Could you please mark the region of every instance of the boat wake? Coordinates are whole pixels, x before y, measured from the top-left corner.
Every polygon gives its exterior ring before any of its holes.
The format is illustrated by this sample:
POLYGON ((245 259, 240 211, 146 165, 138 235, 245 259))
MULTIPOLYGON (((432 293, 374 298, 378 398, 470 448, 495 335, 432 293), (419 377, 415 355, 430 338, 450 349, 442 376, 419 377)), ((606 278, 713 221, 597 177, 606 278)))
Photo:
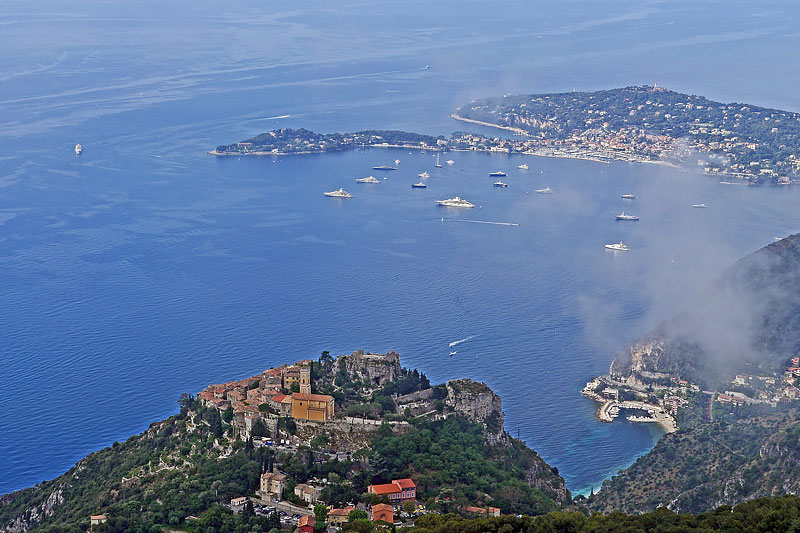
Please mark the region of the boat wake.
POLYGON ((446 221, 451 222, 460 222, 473 223, 494 225, 507 226, 519 226, 519 224, 517 223, 502 222, 486 221, 466 219, 453 219, 443 218, 442 222, 446 221))
POLYGON ((292 116, 288 114, 287 115, 283 115, 277 116, 267 117, 262 120, 273 120, 290 118, 292 116))
POLYGON ((449 344, 450 349, 451 348, 465 342, 477 337, 479 335, 472 335, 470 336, 460 340, 454 341, 449 344))

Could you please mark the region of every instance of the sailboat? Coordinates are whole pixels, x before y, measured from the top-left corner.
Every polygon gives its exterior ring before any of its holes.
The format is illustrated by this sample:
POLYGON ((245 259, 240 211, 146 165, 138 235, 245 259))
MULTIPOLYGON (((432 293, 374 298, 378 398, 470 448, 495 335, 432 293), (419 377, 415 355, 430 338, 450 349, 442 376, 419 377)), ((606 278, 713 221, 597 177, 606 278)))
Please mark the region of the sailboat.
POLYGON ((442 166, 439 161, 439 157, 440 155, 438 152, 437 155, 435 166, 437 168, 442 168, 442 166))

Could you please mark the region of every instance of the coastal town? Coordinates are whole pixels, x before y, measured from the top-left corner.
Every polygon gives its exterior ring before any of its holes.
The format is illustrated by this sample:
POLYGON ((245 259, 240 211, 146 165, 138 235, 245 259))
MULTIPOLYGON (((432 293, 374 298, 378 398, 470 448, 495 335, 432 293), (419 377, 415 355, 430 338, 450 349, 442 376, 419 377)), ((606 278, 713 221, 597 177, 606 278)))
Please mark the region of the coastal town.
POLYGON ((612 373, 594 378, 588 382, 582 391, 583 395, 599 403, 596 418, 602 422, 612 422, 625 411, 628 422, 659 424, 668 434, 677 431, 681 423, 691 424, 698 420, 733 420, 759 412, 789 407, 800 398, 800 389, 797 385, 800 378, 800 354, 789 360, 782 372, 767 374, 737 373, 722 391, 701 389, 699 385, 677 376, 662 372, 639 370, 628 375, 616 375, 612 373))
POLYGON ((648 87, 629 87, 593 93, 573 93, 507 96, 475 101, 454 111, 450 116, 457 121, 509 131, 512 138, 457 131, 448 138, 391 130, 367 130, 351 133, 320 134, 303 129, 280 128, 234 144, 219 146, 209 154, 219 156, 274 156, 328 152, 368 148, 400 148, 442 152, 469 151, 516 154, 588 160, 607 163, 613 161, 664 164, 717 177, 724 184, 763 184, 790 185, 800 171, 800 114, 739 104, 725 104, 652 86, 648 87))

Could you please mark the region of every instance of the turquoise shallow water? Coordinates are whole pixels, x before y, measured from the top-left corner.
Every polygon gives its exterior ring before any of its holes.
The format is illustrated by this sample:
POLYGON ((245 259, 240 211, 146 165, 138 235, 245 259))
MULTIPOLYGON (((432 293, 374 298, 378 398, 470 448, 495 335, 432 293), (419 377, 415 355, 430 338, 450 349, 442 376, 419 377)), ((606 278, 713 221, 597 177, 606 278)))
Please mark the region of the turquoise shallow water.
POLYGON ((563 474, 572 490, 587 489, 647 451, 659 436, 652 427, 595 422, 593 405, 578 394, 588 377, 607 371, 612 353, 673 311, 726 263, 797 229, 797 189, 729 187, 666 167, 455 153, 456 166, 434 169, 431 154, 380 149, 284 158, 211 158, 203 151, 275 127, 289 126, 331 131, 391 126, 436 134, 466 127, 446 118, 452 107, 474 96, 526 90, 588 89, 651 81, 657 70, 665 85, 693 92, 798 108, 784 89, 797 73, 785 72, 773 83, 721 83, 731 46, 747 55, 755 43, 776 62, 787 38, 767 7, 756 20, 736 4, 722 19, 700 7, 683 14, 661 4, 620 3, 601 13, 584 4, 546 10, 494 11, 490 25, 477 24, 482 8, 369 3, 269 13, 256 2, 213 14, 202 3, 140 9, 11 3, 1 19, 6 53, 0 65, 0 277, 4 291, 0 304, 0 403, 10 423, 0 435, 0 493, 58 475, 85 454, 145 428, 149 422, 173 413, 180 392, 197 391, 209 383, 252 374, 284 361, 363 348, 399 351, 405 365, 421 368, 434 382, 464 376, 485 381, 502 396, 508 430, 524 439, 563 474), (374 187, 352 181, 399 157, 401 169, 374 187), (436 207, 435 200, 458 194, 481 206, 463 213, 436 207), (492 189, 489 171, 508 170, 509 189, 492 189), (321 192, 343 186, 357 196, 351 200, 324 199, 321 192), (633 248, 629 254, 606 253, 602 244, 622 239, 633 248), (639 224, 617 224, 613 216, 623 209, 642 216, 639 224), (715 61, 712 67, 685 53, 700 45, 715 61), (433 174, 425 191, 409 188, 423 169, 433 174), (518 227, 475 224, 464 219, 519 223, 518 227), (549 184, 558 193, 550 197, 530 193, 549 184), (618 197, 624 191, 640 195, 631 205, 618 197), (453 357, 447 344, 468 337, 453 357), (87 147, 80 159, 71 152, 76 141, 87 147), (704 211, 687 207, 699 201, 712 206, 704 211), (620 43, 638 43, 623 53, 620 43))

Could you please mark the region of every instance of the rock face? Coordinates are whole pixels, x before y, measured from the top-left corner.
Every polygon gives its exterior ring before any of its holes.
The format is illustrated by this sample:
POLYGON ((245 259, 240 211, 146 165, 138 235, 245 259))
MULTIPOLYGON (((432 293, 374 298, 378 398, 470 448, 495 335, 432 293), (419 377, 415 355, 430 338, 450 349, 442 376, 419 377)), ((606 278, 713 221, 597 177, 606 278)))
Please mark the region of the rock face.
POLYGON ((353 379, 369 382, 376 386, 381 386, 389 382, 397 380, 402 372, 398 354, 392 350, 385 354, 379 354, 367 353, 363 350, 359 350, 349 355, 341 355, 334 362, 334 373, 344 371, 353 379))
POLYGON ((445 405, 455 413, 463 416, 471 421, 486 426, 487 430, 487 439, 492 443, 502 442, 505 438, 503 429, 504 423, 504 416, 501 406, 501 399, 486 384, 466 379, 452 380, 446 383, 447 395, 444 401, 445 405))

